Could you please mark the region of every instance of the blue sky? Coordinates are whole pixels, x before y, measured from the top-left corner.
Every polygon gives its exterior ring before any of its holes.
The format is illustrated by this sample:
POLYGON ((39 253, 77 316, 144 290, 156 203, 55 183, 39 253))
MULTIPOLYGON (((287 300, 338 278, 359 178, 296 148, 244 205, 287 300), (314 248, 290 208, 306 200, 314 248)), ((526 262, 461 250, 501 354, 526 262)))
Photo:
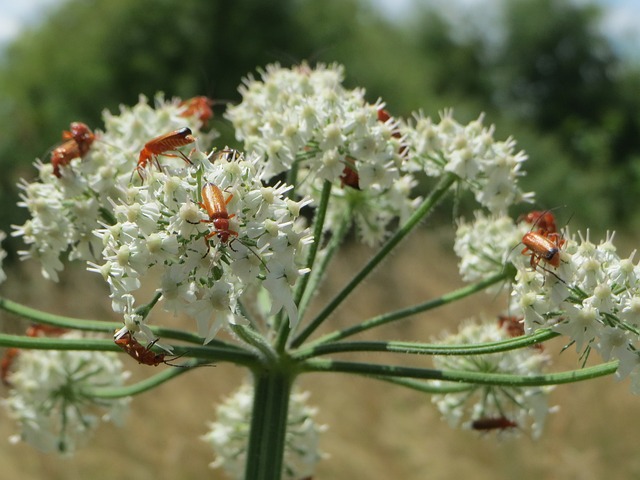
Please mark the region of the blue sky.
MULTIPOLYGON (((623 51, 637 57, 640 50, 640 0, 594 0, 605 8, 605 15, 603 29, 623 51)), ((21 29, 37 22, 42 12, 46 11, 47 7, 60 3, 60 0, 0 0, 0 45, 5 43, 15 36, 21 29)), ((368 0, 376 5, 390 16, 400 19, 409 12, 413 3, 423 3, 435 5, 440 5, 451 14, 462 11, 468 14, 475 11, 485 18, 487 12, 492 10, 486 6, 496 0, 440 0, 368 0)), ((590 0, 572 0, 578 3, 586 3, 590 0)))

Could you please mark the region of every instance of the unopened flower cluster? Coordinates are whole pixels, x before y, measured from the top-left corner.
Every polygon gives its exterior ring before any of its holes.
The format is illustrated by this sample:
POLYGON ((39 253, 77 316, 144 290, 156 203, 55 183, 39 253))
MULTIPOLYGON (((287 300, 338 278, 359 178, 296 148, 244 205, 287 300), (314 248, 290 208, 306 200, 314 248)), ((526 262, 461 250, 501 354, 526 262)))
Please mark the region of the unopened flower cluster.
MULTIPOLYGON (((215 461, 211 464, 211 468, 223 468, 232 479, 243 479, 244 475, 249 431, 251 420, 253 400, 253 387, 245 382, 232 396, 216 407, 217 420, 209 425, 210 431, 201 438, 212 446, 216 455, 215 461)), ((319 438, 321 433, 326 430, 325 426, 317 424, 315 420, 316 409, 306 404, 310 393, 295 391, 291 394, 288 415, 283 471, 283 480, 299 480, 313 477, 316 465, 324 456, 319 449, 319 438)))
POLYGON ((522 237, 531 226, 525 223, 517 225, 510 216, 502 215, 488 215, 476 210, 474 222, 467 222, 463 220, 459 220, 454 245, 454 251, 460 260, 459 265, 460 274, 465 281, 470 282, 485 280, 490 277, 504 272, 506 263, 510 260, 524 267, 526 256, 510 255, 521 241, 522 237))
MULTIPOLYGON (((476 428, 484 423, 505 421, 501 430, 517 433, 530 429, 533 437, 538 437, 541 433, 546 417, 550 410, 548 403, 548 395, 551 387, 517 387, 482 385, 474 385, 467 391, 434 396, 433 400, 443 416, 452 427, 476 428)), ((476 356, 434 356, 435 368, 446 370, 511 374, 525 376, 542 375, 549 361, 548 356, 540 349, 531 347, 503 352, 476 356)), ((446 336, 439 343, 450 345, 474 344, 507 340, 510 336, 508 329, 500 326, 498 322, 481 324, 469 322, 462 325, 457 333, 446 336)))
POLYGON ((402 169, 405 153, 398 129, 399 122, 388 115, 380 101, 375 104, 366 103, 364 89, 348 90, 342 84, 344 75, 343 68, 337 65, 318 65, 314 70, 304 64, 288 70, 277 65, 268 65, 258 81, 251 76, 245 79, 239 90, 242 96, 242 103, 228 108, 225 116, 233 123, 237 139, 244 143, 245 152, 255 152, 266 165, 265 175, 268 179, 284 172, 296 172, 296 196, 310 196, 314 205, 318 205, 325 180, 333 185, 331 202, 327 214, 326 228, 330 229, 341 223, 355 221, 360 235, 365 242, 374 243, 384 238, 390 221, 398 217, 403 219, 410 215, 419 199, 409 197, 415 182, 412 175, 402 169))
POLYGON ((402 124, 401 132, 406 140, 409 162, 406 168, 424 171, 428 176, 439 177, 446 173, 453 173, 459 178, 458 187, 472 191, 477 202, 494 214, 504 214, 510 205, 533 200, 533 193, 523 193, 518 184, 518 179, 525 174, 521 167, 527 156, 524 152, 515 150, 515 142, 511 137, 504 141, 497 141, 493 138, 494 128, 484 126, 482 116, 466 125, 458 123, 453 117, 452 110, 443 112, 439 124, 420 113, 415 115, 415 123, 402 124))
MULTIPOLYGON (((13 372, 9 376, 11 387, 8 398, 2 401, 9 414, 20 425, 20 433, 11 438, 14 442, 24 441, 45 452, 56 452, 62 454, 71 454, 86 442, 101 420, 122 424, 129 402, 129 398, 107 399, 92 395, 91 389, 106 387, 119 387, 123 385, 127 376, 117 354, 108 352, 87 351, 37 350, 20 350, 14 360, 13 372)), ((66 333, 61 338, 82 338, 80 333, 66 333)))
POLYGON ((523 312, 527 332, 543 327, 549 327, 567 336, 579 352, 588 355, 591 350, 597 350, 605 361, 619 360, 618 378, 631 377, 631 388, 634 393, 640 393, 640 358, 638 354, 640 329, 640 266, 634 261, 635 251, 627 258, 621 258, 618 254, 611 234, 597 244, 591 242, 588 235, 566 236, 566 243, 560 250, 560 264, 558 268, 547 265, 542 260, 538 269, 520 268, 513 287, 512 304, 523 312))
POLYGON ((51 163, 36 162, 39 180, 31 183, 23 180, 19 186, 22 191, 19 205, 27 208, 31 217, 24 225, 15 228, 13 235, 21 236, 30 249, 20 252, 23 258, 33 258, 40 261, 44 277, 57 281, 59 273, 64 267, 61 257, 67 250, 69 260, 98 261, 102 247, 94 232, 101 222, 111 223, 113 203, 124 199, 138 159, 138 154, 146 142, 158 136, 183 127, 190 127, 199 141, 206 144, 214 134, 207 136, 200 132, 201 120, 196 116, 185 116, 185 107, 178 101, 165 101, 162 95, 157 95, 154 109, 143 95, 133 108, 122 107, 119 116, 104 111, 105 132, 96 132, 97 137, 85 158, 72 160, 70 164, 62 167, 60 179, 54 175, 51 163))

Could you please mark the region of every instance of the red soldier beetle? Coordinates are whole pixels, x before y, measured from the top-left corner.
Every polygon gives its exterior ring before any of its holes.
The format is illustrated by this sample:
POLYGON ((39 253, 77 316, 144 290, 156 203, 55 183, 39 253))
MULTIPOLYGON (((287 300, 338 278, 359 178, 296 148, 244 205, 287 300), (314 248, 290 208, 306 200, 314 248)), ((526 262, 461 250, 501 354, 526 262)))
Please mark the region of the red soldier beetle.
MULTIPOLYGON (((119 338, 114 339, 114 343, 119 346, 122 350, 139 363, 151 366, 157 366, 162 363, 172 366, 179 366, 177 365, 173 365, 166 360, 165 359, 167 354, 162 353, 158 354, 153 352, 152 348, 159 339, 154 340, 146 346, 140 344, 130 332, 127 332, 119 338)), ((174 356, 172 360, 179 358, 179 356, 174 356)))
POLYGON ((208 122, 214 115, 212 108, 213 104, 212 100, 205 96, 197 96, 190 99, 182 101, 179 106, 185 106, 185 110, 179 115, 182 117, 197 117, 203 126, 207 126, 208 122))
POLYGON ((193 137, 192 132, 189 128, 185 127, 157 137, 146 143, 140 152, 138 163, 135 170, 143 181, 143 172, 147 165, 155 163, 159 170, 163 170, 157 157, 161 155, 168 157, 181 158, 190 166, 192 163, 189 158, 183 153, 175 149, 195 142, 195 137, 193 137))
POLYGON ((268 269, 263 259, 249 246, 239 239, 239 232, 230 229, 230 220, 236 216, 235 214, 229 214, 226 205, 234 198, 232 193, 225 200, 223 192, 219 187, 209 182, 204 184, 201 191, 202 202, 197 202, 200 207, 205 209, 209 218, 194 222, 188 223, 212 223, 215 229, 209 233, 204 237, 207 250, 203 257, 207 256, 210 250, 210 246, 209 241, 212 237, 217 235, 222 245, 229 245, 232 250, 235 250, 230 245, 232 241, 237 240, 245 246, 250 252, 254 254, 265 268, 268 269), (230 240, 230 236, 235 238, 230 240))
POLYGON ((517 220, 518 223, 524 221, 538 228, 538 233, 557 233, 557 229, 554 215, 549 209, 544 211, 533 211, 527 214, 520 215, 517 220))
POLYGON ((226 207, 233 197, 232 193, 225 199, 223 193, 219 187, 209 182, 204 184, 201 191, 202 201, 197 204, 204 209, 205 209, 209 218, 201 221, 198 223, 212 223, 216 229, 204 236, 208 254, 210 248, 209 239, 216 235, 218 236, 222 244, 228 244, 230 236, 238 237, 238 232, 231 230, 229 220, 236 216, 233 214, 229 214, 226 207))
POLYGON ((69 131, 63 131, 62 138, 65 140, 69 140, 73 139, 78 145, 78 147, 81 157, 84 157, 88 152, 95 139, 95 134, 91 131, 87 125, 81 122, 71 122, 69 131))
POLYGON ((96 137, 86 124, 79 122, 72 122, 69 131, 63 131, 62 138, 64 142, 53 150, 51 156, 51 163, 53 167, 53 173, 57 178, 61 178, 61 174, 60 167, 67 165, 75 158, 83 158, 88 152, 96 137))
POLYGON ((0 362, 0 379, 4 385, 10 387, 11 383, 8 379, 11 367, 15 359, 20 353, 20 349, 15 347, 11 347, 6 350, 0 362))
MULTIPOLYGON (((525 335, 525 330, 522 316, 498 315, 498 324, 499 328, 504 329, 509 336, 513 338, 525 335)), ((545 349, 541 343, 537 343, 530 346, 542 352, 545 349)))
MULTIPOLYGON (((69 330, 61 327, 42 324, 33 324, 27 328, 25 335, 28 337, 57 336, 64 334, 69 330)), ((19 355, 21 349, 13 347, 6 350, 2 359, 0 362, 0 379, 5 386, 11 386, 8 377, 15 358, 19 355)))
POLYGON ((471 425, 472 429, 481 431, 500 430, 504 430, 512 428, 517 428, 518 424, 510 420, 504 416, 494 417, 481 418, 473 421, 471 425))
POLYGON ((521 336, 525 334, 524 325, 522 322, 523 318, 522 316, 498 315, 498 326, 506 331, 509 337, 516 337, 521 336))
POLYGON ((521 253, 526 255, 529 251, 531 257, 530 264, 533 269, 536 269, 542 260, 553 267, 559 267, 560 263, 560 250, 565 242, 561 235, 557 233, 544 233, 528 232, 522 237, 522 242, 525 246, 521 253))
POLYGON ((339 178, 340 178, 342 188, 348 186, 357 190, 360 190, 359 181, 359 176, 355 169, 348 165, 345 165, 344 169, 342 173, 339 178))

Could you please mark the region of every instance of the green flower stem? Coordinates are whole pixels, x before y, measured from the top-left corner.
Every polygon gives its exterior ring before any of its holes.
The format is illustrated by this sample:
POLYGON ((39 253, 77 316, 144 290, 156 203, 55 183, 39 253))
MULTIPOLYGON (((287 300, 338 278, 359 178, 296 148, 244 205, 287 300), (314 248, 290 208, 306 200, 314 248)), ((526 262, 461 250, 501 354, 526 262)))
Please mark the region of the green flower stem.
POLYGON ((474 387, 467 384, 449 384, 451 383, 436 385, 427 381, 423 381, 403 378, 389 377, 370 377, 378 380, 412 389, 423 393, 434 394, 440 394, 459 393, 467 391, 471 391, 474 387))
POLYGON ((121 351, 119 347, 111 340, 86 338, 87 339, 70 339, 54 337, 31 337, 16 335, 0 334, 0 347, 12 347, 28 349, 59 350, 94 351, 121 351))
MULTIPOLYGON (((314 220, 314 227, 313 236, 314 240, 309 249, 306 265, 312 272, 315 262, 319 246, 322 242, 323 232, 327 209, 329 204, 330 197, 332 186, 330 182, 325 180, 318 208, 314 220)), ((307 287, 310 275, 304 275, 297 284, 294 298, 294 302, 299 305, 307 287)))
MULTIPOLYGON (((322 238, 322 234, 332 186, 330 182, 325 180, 319 205, 317 209, 314 221, 314 239, 309 250, 307 259, 306 266, 313 271, 313 267, 322 238)), ((289 321, 284 321, 282 312, 279 316, 279 321, 275 324, 279 326, 276 344, 276 349, 280 352, 284 351, 291 329, 289 321)), ((294 295, 294 303, 298 306, 308 284, 309 278, 308 274, 299 279, 294 295)))
POLYGON ((231 330, 249 345, 253 346, 263 354, 268 361, 275 362, 277 359, 277 354, 273 348, 262 335, 250 328, 240 325, 231 325, 231 330))
POLYGON ((317 339, 306 346, 311 347, 321 344, 342 339, 373 328, 395 321, 442 306, 454 302, 483 290, 490 286, 510 278, 513 274, 511 269, 504 269, 501 273, 497 274, 477 283, 455 290, 437 298, 403 309, 378 316, 339 331, 335 331, 317 339))
POLYGON ((178 368, 165 368, 161 372, 134 384, 121 387, 98 388, 86 389, 82 392, 88 397, 107 399, 112 399, 132 396, 146 392, 174 378, 187 372, 192 368, 197 367, 199 363, 197 360, 191 360, 178 368))
MULTIPOLYGON (((112 334, 123 325, 121 322, 112 322, 84 319, 80 319, 52 314, 26 306, 10 300, 6 299, 0 297, 0 308, 6 311, 38 323, 76 330, 108 333, 112 334)), ((205 342, 202 337, 186 331, 160 327, 150 326, 153 333, 159 337, 182 341, 201 345, 205 342)), ((214 340, 208 344, 242 351, 241 348, 229 343, 217 340, 214 340)))
POLYGON ((303 370, 309 372, 336 372, 358 374, 367 376, 382 377, 416 378, 446 381, 480 385, 487 385, 517 387, 542 386, 578 382, 612 374, 616 372, 619 362, 613 361, 599 365, 571 371, 542 375, 524 376, 507 374, 465 371, 455 371, 373 364, 317 359, 306 360, 301 365, 303 370))
POLYGON ((142 316, 143 319, 146 319, 149 314, 154 307, 160 299, 162 295, 161 291, 156 291, 152 299, 148 304, 140 306, 136 310, 137 314, 142 316))
MULTIPOLYGON (((78 339, 72 339, 53 337, 29 337, 4 334, 0 334, 0 346, 30 349, 61 350, 71 350, 82 351, 86 350, 97 351, 108 351, 123 352, 111 339, 94 339, 90 338, 78 339)), ((256 356, 251 352, 235 347, 231 348, 209 345, 205 346, 181 345, 171 345, 173 352, 176 356, 183 356, 213 361, 226 361, 248 366, 254 366, 258 363, 256 356)), ((155 347, 154 351, 163 352, 155 347)))
POLYGON ((324 250, 319 264, 308 274, 310 278, 306 289, 298 307, 299 318, 303 319, 309 303, 317 291, 319 285, 324 276, 329 264, 342 244, 348 230, 351 220, 351 210, 347 210, 335 229, 331 233, 331 237, 327 246, 324 250))
POLYGON ((548 329, 541 329, 533 334, 512 338, 506 340, 479 344, 460 345, 442 344, 434 344, 394 341, 371 341, 328 343, 305 347, 292 354, 292 358, 299 360, 335 353, 356 352, 387 352, 424 355, 459 355, 464 356, 496 353, 531 346, 561 335, 548 329))
POLYGON ((301 345, 348 296, 375 268, 411 231, 415 226, 429 214, 449 189, 455 182, 457 178, 454 174, 448 174, 443 177, 435 188, 417 209, 411 217, 396 232, 362 269, 318 315, 292 342, 292 347, 297 347, 301 345))
POLYGON ((288 406, 293 377, 291 373, 278 370, 265 370, 263 371, 254 371, 254 389, 253 412, 251 423, 245 474, 245 479, 258 480, 281 480, 286 435, 288 406))

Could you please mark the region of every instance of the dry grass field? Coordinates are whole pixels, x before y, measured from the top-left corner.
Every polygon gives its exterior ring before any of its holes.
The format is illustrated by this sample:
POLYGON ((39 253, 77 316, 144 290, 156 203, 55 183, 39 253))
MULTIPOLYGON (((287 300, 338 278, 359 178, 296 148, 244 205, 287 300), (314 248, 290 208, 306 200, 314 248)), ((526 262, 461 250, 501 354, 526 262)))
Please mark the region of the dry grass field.
MULTIPOLYGON (((515 440, 451 429, 440 418, 428 396, 368 379, 342 375, 314 374, 299 379, 302 388, 312 391, 310 402, 319 407, 318 420, 330 427, 321 440, 322 449, 331 456, 320 465, 315 480, 468 479, 489 480, 640 478, 640 459, 633 439, 640 425, 640 398, 630 395, 627 382, 617 383, 611 378, 559 387, 552 394, 551 403, 560 406, 560 411, 550 416, 543 436, 537 442, 523 436, 515 440)), ((109 424, 101 426, 88 445, 69 460, 40 453, 24 445, 12 446, 5 439, 16 430, 3 411, 0 426, 1 479, 40 480, 74 480, 95 479, 161 480, 224 479, 224 475, 207 467, 214 457, 209 447, 198 438, 206 431, 206 422, 213 419, 215 402, 234 390, 247 372, 222 363, 214 368, 201 368, 134 399, 127 427, 119 428, 109 424)), ((356 291, 334 316, 324 330, 360 321, 373 315, 428 299, 462 285, 447 239, 443 235, 416 233, 356 291)), ((25 270, 2 286, 4 295, 46 310, 81 317, 113 319, 100 280, 79 270, 59 285, 44 283, 36 271, 25 270)), ((492 318, 504 306, 504 299, 480 294, 454 306, 443 308, 359 337, 424 341, 444 329, 454 330, 459 321, 482 313, 492 318)), ((318 293, 318 305, 334 294, 366 259, 367 251, 352 245, 332 270, 329 283, 318 293)), ((575 355, 568 351, 557 357, 555 369, 572 368, 576 365, 575 355)), ((136 379, 153 371, 125 358, 136 379)), ((17 331, 14 320, 2 313, 3 331, 17 331)), ((165 323, 176 322, 190 327, 190 321, 167 318, 165 323)), ((559 352, 563 342, 549 344, 550 351, 559 352)), ((431 365, 427 357, 412 360, 418 364, 431 365)), ((358 358, 374 361, 374 356, 358 358)))

